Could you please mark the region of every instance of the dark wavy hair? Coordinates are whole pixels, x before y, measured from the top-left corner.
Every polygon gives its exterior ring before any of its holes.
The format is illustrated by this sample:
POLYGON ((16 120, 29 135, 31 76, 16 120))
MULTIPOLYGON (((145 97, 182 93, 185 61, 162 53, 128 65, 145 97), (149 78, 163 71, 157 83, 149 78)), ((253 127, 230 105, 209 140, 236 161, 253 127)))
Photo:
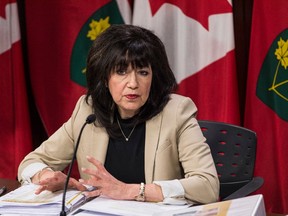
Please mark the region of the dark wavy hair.
POLYGON ((107 86, 108 81, 111 74, 116 68, 127 68, 130 63, 133 68, 138 68, 151 66, 152 72, 152 80, 150 92, 147 102, 141 107, 134 119, 134 124, 143 122, 150 119, 162 111, 164 107, 170 99, 170 94, 176 89, 177 85, 175 77, 170 67, 164 45, 160 39, 153 33, 149 30, 137 26, 121 24, 112 25, 99 35, 93 43, 88 55, 86 75, 87 81, 87 88, 86 103, 91 95, 93 111, 100 125, 106 128, 107 132, 110 137, 119 137, 119 128, 113 119, 116 115, 117 109, 107 86))

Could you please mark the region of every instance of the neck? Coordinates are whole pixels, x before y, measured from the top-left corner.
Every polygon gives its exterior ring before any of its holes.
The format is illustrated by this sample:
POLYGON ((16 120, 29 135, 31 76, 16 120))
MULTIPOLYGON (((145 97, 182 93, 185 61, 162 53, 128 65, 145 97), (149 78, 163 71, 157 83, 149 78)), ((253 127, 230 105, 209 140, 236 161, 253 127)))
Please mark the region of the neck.
POLYGON ((127 119, 132 118, 138 113, 134 111, 132 111, 128 112, 130 111, 125 112, 122 110, 118 108, 118 112, 121 119, 127 119))

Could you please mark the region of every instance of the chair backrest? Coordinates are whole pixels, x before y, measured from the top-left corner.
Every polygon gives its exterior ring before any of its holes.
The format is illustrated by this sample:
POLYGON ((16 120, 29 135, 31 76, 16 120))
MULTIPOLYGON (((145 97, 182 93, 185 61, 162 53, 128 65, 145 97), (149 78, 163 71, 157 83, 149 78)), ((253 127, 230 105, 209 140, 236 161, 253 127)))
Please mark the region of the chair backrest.
POLYGON ((257 138, 255 132, 246 128, 230 124, 219 122, 199 120, 198 121, 203 133, 207 140, 207 144, 210 146, 212 155, 215 163, 220 183, 220 200, 228 196, 251 181, 253 179, 254 167, 256 155, 256 150, 257 138))

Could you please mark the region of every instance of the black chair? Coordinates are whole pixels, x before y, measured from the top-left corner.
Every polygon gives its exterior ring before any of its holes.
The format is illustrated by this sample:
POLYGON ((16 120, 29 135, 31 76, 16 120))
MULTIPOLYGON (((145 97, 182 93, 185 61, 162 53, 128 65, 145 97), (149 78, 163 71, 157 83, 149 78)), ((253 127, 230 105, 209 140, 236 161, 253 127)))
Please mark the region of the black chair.
POLYGON ((230 124, 219 122, 200 120, 198 121, 203 133, 207 140, 207 144, 210 146, 212 154, 216 167, 220 183, 220 200, 228 200, 247 196, 261 187, 264 181, 262 177, 254 177, 254 168, 256 156, 256 150, 257 140, 256 133, 246 128, 230 124))

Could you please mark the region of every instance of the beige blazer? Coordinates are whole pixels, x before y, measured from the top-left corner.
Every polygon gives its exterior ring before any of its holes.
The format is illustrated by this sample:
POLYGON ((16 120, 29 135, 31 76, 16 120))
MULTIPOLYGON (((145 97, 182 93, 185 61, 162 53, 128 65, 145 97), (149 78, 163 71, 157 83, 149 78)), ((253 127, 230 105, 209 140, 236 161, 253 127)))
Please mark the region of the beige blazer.
MULTIPOLYGON (((208 146, 195 117, 197 112, 197 108, 190 98, 172 94, 170 100, 161 113, 146 122, 145 153, 145 175, 146 183, 151 183, 156 181, 179 179, 185 191, 185 197, 195 202, 202 203, 207 203, 217 201, 219 194, 219 183, 214 163, 208 146)), ((21 182, 21 174, 24 168, 30 164, 36 162, 42 162, 46 164, 54 170, 62 170, 70 163, 73 153, 75 144, 80 130, 88 115, 92 113, 91 106, 87 105, 83 95, 77 103, 70 119, 61 127, 46 141, 41 144, 37 149, 26 156, 19 166, 18 177, 21 182)), ((77 161, 81 178, 88 178, 81 170, 81 167, 93 167, 86 159, 87 155, 93 156, 104 163, 106 155, 109 138, 106 132, 105 128, 91 124, 85 126, 77 154, 77 161)))

